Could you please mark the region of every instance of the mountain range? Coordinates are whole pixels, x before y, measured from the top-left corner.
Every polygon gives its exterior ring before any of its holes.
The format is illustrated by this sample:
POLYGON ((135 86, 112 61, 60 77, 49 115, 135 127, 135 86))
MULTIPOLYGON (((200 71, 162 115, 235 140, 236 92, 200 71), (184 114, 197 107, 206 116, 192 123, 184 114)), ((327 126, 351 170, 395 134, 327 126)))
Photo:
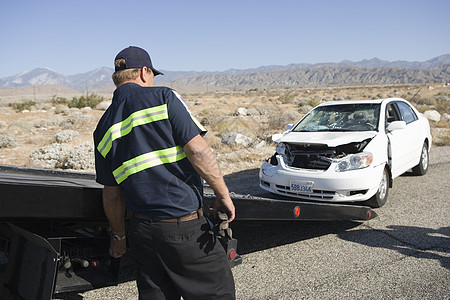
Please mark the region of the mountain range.
MULTIPOLYGON (((189 89, 193 91, 235 90, 237 89, 302 87, 325 86, 370 85, 383 84, 406 84, 440 82, 450 82, 450 53, 422 62, 395 61, 391 62, 375 58, 354 62, 346 60, 339 63, 300 64, 264 66, 257 68, 240 70, 235 69, 219 72, 173 71, 162 71, 165 75, 155 77, 155 85, 167 85, 180 89, 189 89)), ((62 85, 77 90, 109 90, 114 88, 111 78, 114 69, 106 67, 102 67, 88 72, 74 75, 66 76, 47 68, 39 68, 0 79, 0 87, 19 87, 31 85, 62 85)))

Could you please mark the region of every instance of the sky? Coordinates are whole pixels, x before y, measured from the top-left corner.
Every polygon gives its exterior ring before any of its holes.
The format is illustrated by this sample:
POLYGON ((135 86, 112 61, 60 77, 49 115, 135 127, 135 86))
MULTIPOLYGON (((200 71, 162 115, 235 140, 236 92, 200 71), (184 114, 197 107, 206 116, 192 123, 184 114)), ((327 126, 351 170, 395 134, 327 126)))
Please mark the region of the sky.
POLYGON ((358 61, 376 57, 383 60, 425 61, 444 54, 450 54, 450 0, 444 0, 305 0, 198 0, 123 1, 111 0, 13 0, 1 0, 0 8, 0 79, 44 66, 64 75, 71 75, 88 72, 100 67, 112 67, 115 55, 121 50, 131 45, 142 47, 149 52, 155 68, 166 71, 223 71, 231 69, 245 69, 263 66, 302 63, 340 62, 344 60, 358 61))

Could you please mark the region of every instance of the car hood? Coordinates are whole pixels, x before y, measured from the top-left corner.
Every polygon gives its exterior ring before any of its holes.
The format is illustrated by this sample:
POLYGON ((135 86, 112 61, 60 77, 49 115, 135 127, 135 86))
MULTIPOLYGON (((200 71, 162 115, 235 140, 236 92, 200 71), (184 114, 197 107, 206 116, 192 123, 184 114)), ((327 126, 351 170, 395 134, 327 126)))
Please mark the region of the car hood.
POLYGON ((299 144, 321 144, 326 145, 329 147, 335 147, 355 142, 361 142, 367 139, 370 139, 376 136, 376 132, 371 131, 369 132, 288 132, 284 134, 280 135, 273 135, 273 141, 277 143, 284 142, 282 143, 299 144))

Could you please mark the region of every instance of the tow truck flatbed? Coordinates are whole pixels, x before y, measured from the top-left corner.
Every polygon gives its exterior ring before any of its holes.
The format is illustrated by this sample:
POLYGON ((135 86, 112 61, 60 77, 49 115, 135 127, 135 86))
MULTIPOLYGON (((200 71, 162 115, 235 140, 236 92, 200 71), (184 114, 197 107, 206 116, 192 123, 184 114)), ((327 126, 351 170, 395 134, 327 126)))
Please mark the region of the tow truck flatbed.
MULTIPOLYGON (((96 183, 93 174, 0 165, 0 299, 51 299, 54 294, 87 290, 117 284, 124 260, 112 261, 108 254, 109 240, 108 223, 103 211, 102 196, 102 186, 96 183)), ((236 210, 236 220, 249 221, 293 221, 368 220, 375 217, 376 213, 370 207, 351 205, 308 202, 284 199, 231 194, 236 210)), ((225 242, 221 241, 231 266, 241 264, 241 258, 236 252, 238 242, 230 237, 225 242)), ((210 210, 214 202, 214 196, 206 193, 204 197, 205 209, 210 210)), ((128 212, 126 218, 132 217, 128 212)))
MULTIPOLYGON (((101 197, 102 186, 95 182, 95 178, 93 174, 52 170, 5 166, 0 165, 0 220, 41 219, 49 219, 69 221, 74 220, 80 220, 88 222, 95 221, 105 221, 101 197)), ((232 195, 232 199, 236 207, 236 220, 315 220, 320 221, 343 220, 367 220, 376 217, 376 213, 368 206, 314 202, 300 201, 288 199, 271 198, 236 195, 232 195)), ((204 195, 205 207, 212 207, 213 195, 204 195)))

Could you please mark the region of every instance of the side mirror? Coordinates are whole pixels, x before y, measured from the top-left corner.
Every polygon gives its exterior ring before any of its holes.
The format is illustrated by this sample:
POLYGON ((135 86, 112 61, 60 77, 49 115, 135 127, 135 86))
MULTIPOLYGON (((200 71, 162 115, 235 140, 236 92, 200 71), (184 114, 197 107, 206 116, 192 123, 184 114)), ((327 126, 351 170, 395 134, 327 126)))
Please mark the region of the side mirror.
POLYGON ((291 130, 294 126, 294 124, 287 124, 286 127, 286 131, 287 131, 291 130))
POLYGON ((390 132, 401 129, 405 129, 406 127, 406 122, 404 121, 394 121, 390 123, 389 123, 386 129, 387 129, 388 132, 390 132))

